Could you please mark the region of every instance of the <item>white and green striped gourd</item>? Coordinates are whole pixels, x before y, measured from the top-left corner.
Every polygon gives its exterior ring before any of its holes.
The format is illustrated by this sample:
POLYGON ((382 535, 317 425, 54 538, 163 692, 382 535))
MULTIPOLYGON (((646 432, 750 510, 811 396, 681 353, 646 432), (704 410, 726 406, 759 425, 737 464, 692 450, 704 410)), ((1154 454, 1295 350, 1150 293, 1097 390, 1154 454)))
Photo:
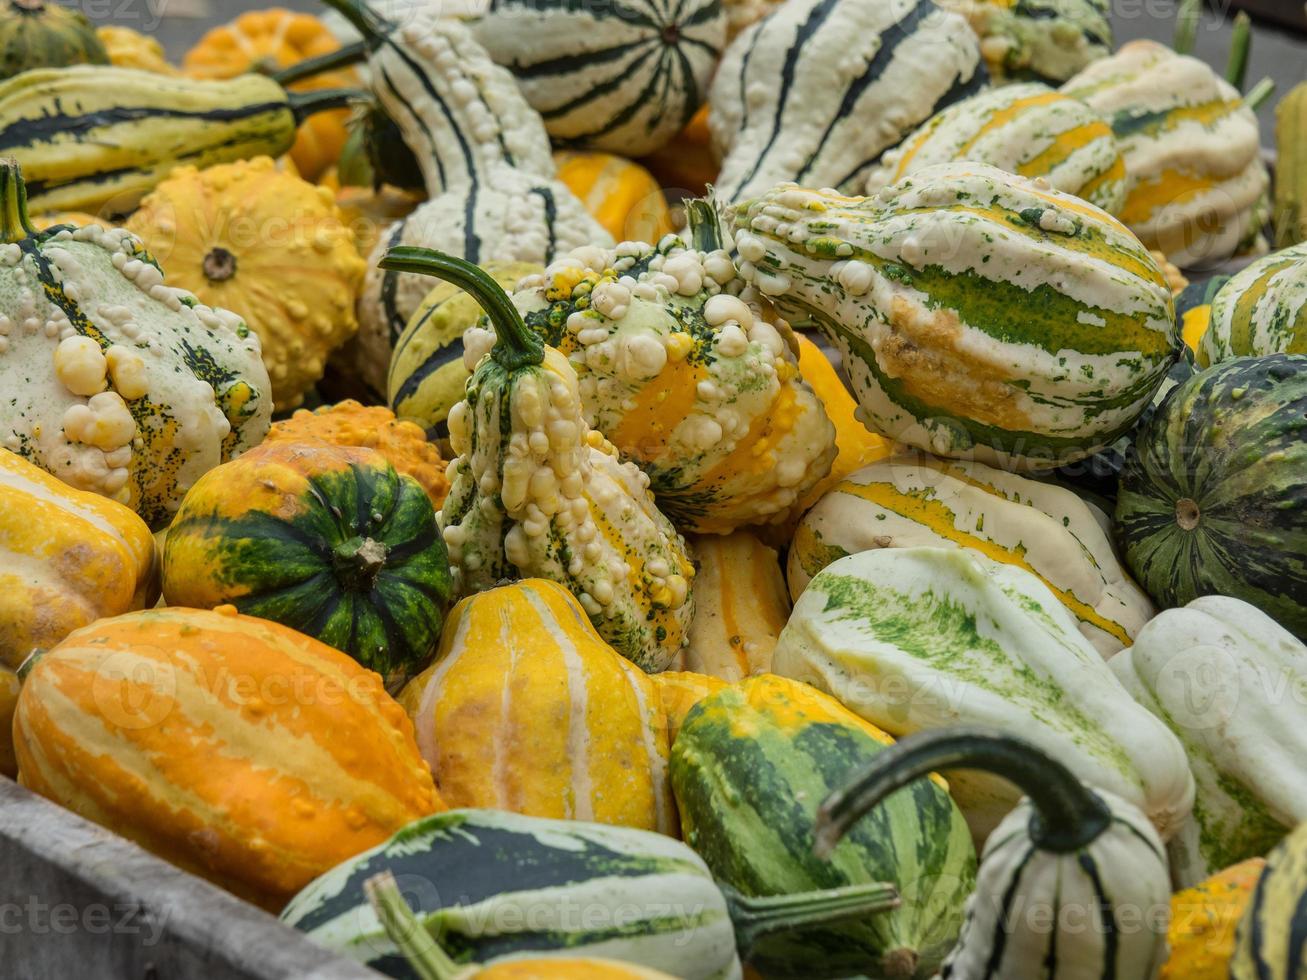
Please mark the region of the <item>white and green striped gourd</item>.
POLYGON ((943 456, 968 456, 991 464, 1044 467, 1087 457, 1131 429, 1178 356, 1180 343, 1170 288, 1160 267, 1129 230, 1102 210, 1037 181, 963 161, 926 168, 863 200, 785 185, 736 206, 733 217, 742 273, 792 321, 811 319, 841 352, 860 406, 860 418, 872 431, 943 456))
POLYGON ((1261 356, 1278 353, 1307 354, 1307 243, 1287 248, 1264 257, 1237 273, 1224 284, 1212 299, 1209 326, 1199 345, 1198 358, 1201 365, 1208 366, 1236 357, 1261 356))

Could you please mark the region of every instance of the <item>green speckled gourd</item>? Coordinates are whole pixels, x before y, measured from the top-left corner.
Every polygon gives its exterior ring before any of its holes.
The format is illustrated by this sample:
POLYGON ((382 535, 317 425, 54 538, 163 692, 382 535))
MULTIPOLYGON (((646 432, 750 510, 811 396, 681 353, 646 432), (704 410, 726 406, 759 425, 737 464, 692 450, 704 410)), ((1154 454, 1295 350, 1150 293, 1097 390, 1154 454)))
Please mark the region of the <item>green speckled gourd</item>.
POLYGON ((452 485, 440 519, 455 576, 456 593, 465 595, 491 588, 503 580, 537 576, 559 583, 574 594, 605 641, 651 674, 666 669, 686 641, 693 610, 690 587, 695 571, 683 538, 655 506, 648 479, 634 464, 621 462, 613 446, 583 420, 578 377, 566 358, 526 327, 507 295, 490 276, 468 262, 425 249, 398 248, 384 259, 386 267, 435 276, 463 287, 488 312, 497 338, 471 375, 464 397, 449 414, 450 438, 456 457, 446 470, 452 485))
POLYGON ((1109 55, 1113 46, 1109 0, 940 0, 940 6, 964 14, 980 39, 980 49, 990 74, 997 84, 1015 80, 1037 80, 1055 84, 1066 80, 1091 62, 1109 55))
POLYGON ((188 488, 206 471, 261 441, 269 427, 272 399, 259 341, 236 313, 202 306, 191 293, 166 286, 163 272, 138 239, 125 229, 60 225, 38 233, 28 220, 24 182, 16 163, 0 160, 0 392, 0 443, 73 486, 126 502, 153 526, 168 521, 188 488))
POLYGON ((109 65, 108 53, 85 13, 50 0, 4 0, 0 5, 0 78, 8 78, 27 70, 48 67, 56 68, 76 64, 109 65))
POLYGON ((1263 257, 1232 276, 1212 298, 1209 327, 1202 338, 1198 352, 1199 363, 1206 367, 1236 357, 1269 355, 1278 353, 1307 354, 1307 242, 1263 257))
POLYGON ((1276 160, 1274 206, 1274 230, 1276 247, 1285 248, 1307 240, 1307 82, 1301 82, 1282 98, 1276 109, 1276 160))
POLYGON ((988 463, 1046 467, 1088 456, 1128 431, 1151 400, 1180 351, 1170 287, 1156 262, 1125 227, 1099 208, 1030 180, 979 164, 960 162, 929 167, 881 190, 875 197, 856 199, 785 185, 736 207, 734 220, 742 274, 787 317, 812 319, 841 352, 860 406, 860 418, 871 430, 942 456, 969 455, 988 463))

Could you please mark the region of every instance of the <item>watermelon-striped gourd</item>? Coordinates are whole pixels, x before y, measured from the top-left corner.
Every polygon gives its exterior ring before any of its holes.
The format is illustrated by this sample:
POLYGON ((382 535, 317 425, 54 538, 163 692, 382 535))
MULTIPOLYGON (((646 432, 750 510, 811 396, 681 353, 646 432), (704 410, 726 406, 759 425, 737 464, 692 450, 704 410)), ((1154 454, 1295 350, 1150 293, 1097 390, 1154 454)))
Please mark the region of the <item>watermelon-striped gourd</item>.
POLYGON ((452 589, 447 554, 430 500, 416 479, 399 473, 375 450, 318 443, 268 443, 208 473, 189 491, 168 533, 164 550, 163 590, 167 604, 208 608, 230 603, 243 613, 282 623, 343 651, 382 676, 392 691, 423 667, 435 648, 452 589))
POLYGON ((1171 292, 1161 269, 1128 230, 1104 212, 1073 197, 984 165, 961 162, 925 168, 869 198, 857 199, 786 185, 737 206, 733 215, 742 273, 790 319, 811 318, 841 352, 867 427, 899 441, 945 456, 971 456, 987 463, 1046 466, 1085 457, 1127 431, 1150 401, 1179 350, 1171 292))
POLYGON ((742 201, 758 196, 783 180, 844 190, 859 189, 882 153, 898 144, 906 134, 946 106, 980 90, 988 81, 975 38, 962 16, 943 12, 930 0, 885 0, 873 3, 830 0, 794 0, 739 34, 727 49, 710 88, 710 127, 724 161, 714 191, 725 201, 742 201))
POLYGON ((1229 966, 1229 980, 1299 980, 1307 971, 1307 951, 1303 947, 1301 936, 1302 907, 1307 897, 1307 823, 1301 824, 1269 854, 1250 901, 1238 925, 1234 953, 1229 966))
POLYGON ((964 902, 974 886, 976 857, 965 821, 939 777, 919 782, 842 841, 827 863, 814 855, 813 823, 820 802, 893 741, 831 698, 807 685, 769 674, 744 680, 704 699, 689 713, 672 751, 672 779, 686 837, 717 878, 747 895, 765 896, 884 880, 895 883, 905 901, 897 910, 761 942, 749 962, 768 977, 842 977, 860 973, 887 978, 930 975, 956 940, 964 902))
POLYGON ((726 19, 721 0, 690 0, 673 4, 652 0, 630 0, 622 4, 578 4, 564 0, 490 0, 487 11, 474 21, 474 34, 496 62, 514 72, 529 105, 541 115, 551 138, 560 144, 635 156, 654 152, 674 138, 699 108, 725 42, 726 19))
POLYGON ((1199 363, 1206 367, 1236 357, 1257 356, 1281 353, 1307 355, 1307 242, 1268 255, 1235 274, 1220 288, 1211 301, 1210 323, 1199 348, 1199 363))
POLYGON ((239 615, 230 606, 214 611, 168 608, 131 613, 85 626, 30 663, 25 676, 13 729, 22 784, 174 863, 274 912, 313 878, 442 806, 402 709, 384 693, 379 678, 336 650, 277 624, 239 615))
POLYGON ((660 697, 648 675, 618 654, 598 636, 582 608, 566 589, 550 581, 530 579, 470 596, 455 607, 446 624, 434 663, 405 688, 399 699, 413 721, 420 750, 430 766, 443 799, 452 807, 485 807, 550 818, 584 820, 676 834, 677 820, 669 783, 667 721, 660 697))
POLYGON ((1236 89, 1203 62, 1150 40, 1136 40, 1123 45, 1115 54, 1092 63, 1063 86, 1063 93, 1084 101, 1109 120, 1120 144, 1131 186, 1119 216, 1149 248, 1157 248, 1182 267, 1221 262, 1236 252, 1256 247, 1267 212, 1268 173, 1262 161, 1257 117, 1236 89))
POLYGON ((807 921, 820 921, 892 907, 898 900, 888 884, 756 900, 717 886, 704 862, 685 844, 654 832, 575 821, 559 821, 488 810, 453 810, 410 824, 382 845, 336 867, 306 887, 285 909, 281 918, 319 943, 400 980, 418 979, 388 937, 366 895, 364 883, 389 870, 400 883, 420 922, 457 961, 488 964, 529 954, 576 957, 599 956, 659 969, 685 980, 740 980, 741 969, 737 943, 745 953, 760 935, 807 921))
POLYGON ((1023 83, 986 90, 943 109, 907 137, 896 149, 887 152, 865 183, 869 195, 909 174, 935 164, 963 160, 984 163, 1015 174, 1046 179, 1051 186, 1115 213, 1124 202, 1127 183, 1125 165, 1110 126, 1095 110, 1040 83, 1023 83))
POLYGON ((973 462, 945 460, 918 453, 904 453, 855 472, 823 498, 802 520, 789 552, 788 581, 796 598, 819 571, 845 555, 877 548, 960 547, 1036 575, 1076 619, 1083 634, 1106 659, 1126 647, 1155 612, 1149 599, 1122 568, 1107 533, 1090 507, 1069 490, 973 462))
POLYGON ((1302 639, 1307 639, 1307 401, 1307 355, 1274 355, 1226 360, 1180 385, 1140 433, 1122 474, 1115 519, 1126 562, 1140 584, 1162 609, 1181 606, 1202 595, 1226 595, 1249 602, 1302 639))
POLYGON ((1039 80, 1054 84, 1066 80, 1091 62, 1110 54, 1113 46, 1109 0, 939 0, 942 7, 964 14, 980 39, 980 49, 990 73, 997 83, 1015 80, 1039 80))
MULTIPOLYGON (((1142 809, 1168 840, 1189 816, 1195 785, 1179 740, 1152 713, 1135 704, 1068 611, 1034 574, 967 549, 918 548, 871 550, 839 560, 816 576, 800 598, 774 653, 774 671, 826 690, 863 718, 896 737, 958 725, 981 725, 1032 740, 1086 783, 1110 791, 1142 809)), ((950 774, 950 789, 981 842, 1018 801, 1013 785, 978 772, 950 774)))

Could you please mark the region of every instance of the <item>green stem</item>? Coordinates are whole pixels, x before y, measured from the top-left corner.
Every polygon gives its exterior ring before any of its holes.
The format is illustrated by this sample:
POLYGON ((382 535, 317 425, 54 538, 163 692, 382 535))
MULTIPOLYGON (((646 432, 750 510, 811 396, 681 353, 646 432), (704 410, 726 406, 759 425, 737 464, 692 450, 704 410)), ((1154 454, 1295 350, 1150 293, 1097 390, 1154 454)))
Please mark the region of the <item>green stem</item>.
POLYGON ((1268 77, 1258 82, 1248 93, 1244 98, 1244 104, 1255 112, 1272 94, 1276 87, 1275 81, 1268 77))
POLYGON ((288 92, 290 106, 297 122, 301 122, 315 113, 349 107, 354 102, 369 97, 366 92, 356 89, 324 89, 306 92, 288 92))
POLYGON ((324 4, 342 15, 363 37, 367 43, 374 45, 384 39, 394 25, 372 8, 363 0, 321 0, 324 4))
POLYGON ((684 203, 692 247, 702 252, 712 252, 723 248, 724 236, 720 215, 711 194, 711 187, 708 198, 687 199, 684 203))
POLYGON ((37 233, 31 222, 28 213, 26 188, 18 162, 12 158, 2 158, 0 162, 0 242, 8 244, 20 242, 37 233))
POLYGON ((901 904, 898 892, 892 884, 870 883, 830 889, 782 895, 753 897, 745 896, 726 886, 718 884, 727 901, 741 955, 744 959, 759 939, 771 933, 821 925, 850 918, 855 918, 895 909, 901 904))
POLYGON ((1245 84, 1250 55, 1251 41, 1251 21, 1246 11, 1239 11, 1233 22, 1233 37, 1226 70, 1226 79, 1241 92, 1245 84))
POLYGON ((1202 0, 1182 0, 1177 11, 1177 17, 1173 41, 1173 49, 1180 54, 1191 54, 1195 46, 1197 29, 1201 14, 1202 0))
POLYGON ((830 795, 819 809, 815 831, 817 854, 827 857, 850 827, 891 794, 934 771, 944 769, 976 769, 998 775, 1014 783, 1032 801, 1035 811, 1029 830, 1032 841, 1041 849, 1058 853, 1074 852, 1094 840, 1109 827, 1112 817, 1105 803, 1062 764, 1027 742, 994 730, 965 728, 927 732, 908 737, 879 753, 873 762, 844 787, 830 795))
POLYGON ((403 955, 415 974, 422 980, 454 980, 467 975, 469 971, 455 963, 423 926, 404 898, 391 871, 387 870, 364 882, 364 891, 387 935, 403 955))
POLYGON ((471 295, 488 315, 494 327, 497 338, 491 356, 508 371, 543 362, 544 346, 542 339, 527 327, 510 298, 492 277, 473 263, 432 249, 410 246, 397 246, 389 250, 379 265, 383 269, 431 276, 451 283, 471 295))
POLYGON ((308 78, 349 67, 366 60, 368 53, 368 42, 360 41, 332 52, 303 60, 272 75, 272 78, 284 87, 308 78))

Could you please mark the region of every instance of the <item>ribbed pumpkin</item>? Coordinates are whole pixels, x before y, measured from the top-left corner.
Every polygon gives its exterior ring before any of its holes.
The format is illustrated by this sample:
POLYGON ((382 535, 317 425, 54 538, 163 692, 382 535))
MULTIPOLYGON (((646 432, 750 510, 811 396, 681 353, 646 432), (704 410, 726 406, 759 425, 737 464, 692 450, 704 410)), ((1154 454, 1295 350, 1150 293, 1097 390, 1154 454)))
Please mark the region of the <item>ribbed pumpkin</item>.
MULTIPOLYGON (((322 22, 312 15, 275 7, 265 10, 248 11, 227 24, 211 29, 185 56, 182 66, 186 74, 196 78, 227 79, 252 71, 270 71, 288 67, 306 59, 338 50, 341 44, 322 22)), ((301 125, 295 145, 290 152, 298 172, 307 179, 314 180, 336 161, 347 139, 348 109, 316 114, 301 125)), ((290 86, 293 90, 306 91, 331 88, 349 88, 357 82, 356 74, 349 69, 316 75, 290 86)))
POLYGON ((932 165, 962 160, 984 163, 1026 177, 1041 177, 1058 190, 1077 196, 1114 213, 1124 202, 1127 185, 1125 165, 1110 125, 1094 110, 1080 101, 1059 93, 1038 82, 991 88, 941 110, 882 158, 881 164, 868 177, 865 193, 872 194, 907 175, 932 165))
POLYGON ((355 305, 366 268, 330 191, 277 170, 273 160, 265 157, 200 170, 179 167, 144 200, 127 225, 169 270, 171 281, 195 293, 204 302, 240 311, 261 342, 263 358, 272 383, 275 409, 283 412, 300 404, 306 391, 321 378, 328 354, 357 331, 355 305))
POLYGON ((290 418, 274 423, 263 444, 317 442, 340 446, 361 447, 377 451, 401 474, 412 477, 423 487, 436 510, 440 509, 448 493, 449 482, 445 475, 446 465, 437 448, 427 440, 421 428, 410 421, 397 420, 392 412, 382 406, 365 406, 353 400, 312 410, 300 409, 290 418))
POLYGON ((661 672, 650 677, 660 698, 667 721, 668 745, 673 745, 690 710, 703 699, 726 687, 728 682, 716 677, 677 669, 661 672))
POLYGON ((22 784, 168 860, 274 912, 309 881, 424 815, 443 809, 402 709, 384 693, 379 678, 337 651, 277 624, 238 615, 229 606, 222 610, 158 609, 100 621, 72 634, 37 660, 22 683, 14 729, 22 784))
POLYGON ((1263 858, 1253 858, 1224 869, 1196 886, 1176 892, 1172 897, 1170 907, 1171 913, 1167 936, 1170 953, 1159 974, 1159 980, 1228 980, 1235 946, 1236 929, 1247 908, 1266 863, 1263 858))
POLYGON ((540 579, 529 579, 465 598, 451 613, 434 663, 405 688, 399 700, 414 723, 420 750, 430 766, 442 797, 450 807, 484 807, 549 818, 583 820, 676 834, 677 822, 669 784, 667 722, 662 703, 649 677, 601 640, 578 602, 562 586, 540 579))
POLYGON ((1111 53, 1113 39, 1109 18, 1110 0, 942 0, 940 6, 965 14, 980 39, 980 48, 990 73, 997 82, 1028 79, 1047 81, 1053 84, 1066 80, 1089 63, 1111 53))
POLYGON ((0 665, 16 669, 33 649, 53 646, 71 632, 102 617, 117 615, 152 604, 158 596, 158 569, 153 538, 148 527, 131 509, 97 494, 74 489, 18 455, 0 448, 0 665))
POLYGON ((1198 353, 1199 364, 1207 366, 1236 357, 1276 354, 1307 354, 1307 242, 1266 256, 1238 272, 1222 285, 1211 301, 1210 328, 1205 332, 1198 353))
POLYGON ((109 64, 108 55, 85 13, 53 0, 5 0, 0 5, 0 78, 8 78, 28 70, 47 67, 58 68, 80 64, 109 64))
POLYGON ((110 63, 118 67, 131 68, 173 76, 179 74, 179 70, 168 61, 163 47, 157 38, 120 25, 104 25, 96 29, 96 34, 106 51, 110 63))
POLYGON ((632 241, 655 242, 674 230, 666 198, 661 187, 652 174, 638 163, 624 157, 600 152, 556 151, 553 156, 558 169, 557 176, 583 202, 590 213, 613 237, 616 242, 632 241))
POLYGON ((688 197, 704 196, 717 178, 720 168, 717 158, 712 148, 709 124, 709 108, 705 103, 672 142, 649 155, 641 158, 639 162, 653 174, 661 187, 667 192, 679 191, 688 197))
POLYGON ((423 667, 435 648, 452 590, 447 557, 430 500, 417 480, 398 474, 381 454, 368 449, 316 444, 277 443, 259 448, 207 473, 188 493, 168 533, 164 554, 164 595, 169 605, 211 608, 229 602, 245 613, 280 622, 344 651, 381 675, 392 690, 423 667))
POLYGON ((18 700, 20 686, 17 674, 4 665, 0 663, 0 776, 15 778, 18 770, 12 735, 12 724, 18 700))

